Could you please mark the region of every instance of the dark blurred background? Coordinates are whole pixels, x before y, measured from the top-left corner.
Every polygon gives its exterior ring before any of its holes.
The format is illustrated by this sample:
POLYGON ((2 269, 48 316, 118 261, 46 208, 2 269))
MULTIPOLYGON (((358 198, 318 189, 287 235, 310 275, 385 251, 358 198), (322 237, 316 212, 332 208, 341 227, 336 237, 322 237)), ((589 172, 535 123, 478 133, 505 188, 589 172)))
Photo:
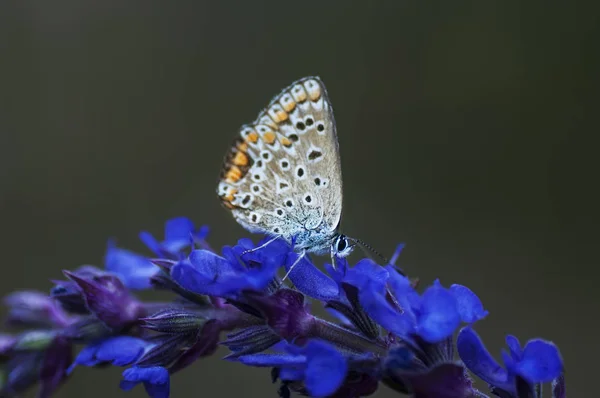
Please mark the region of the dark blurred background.
MULTIPOLYGON (((344 230, 390 255, 398 242, 407 242, 400 265, 424 282, 463 283, 479 294, 491 315, 476 326, 492 351, 498 355, 508 332, 526 340, 540 335, 559 344, 566 363, 570 397, 593 397, 598 349, 596 322, 600 293, 597 287, 598 195, 597 145, 592 142, 597 130, 600 10, 568 2, 438 2, 377 1, 354 4, 345 1, 299 2, 113 1, 9 1, 0 4, 0 208, 3 261, 0 294, 23 288, 50 289, 49 279, 61 276, 61 270, 87 263, 101 265, 107 238, 116 237, 121 246, 142 252, 137 235, 142 228, 161 234, 163 221, 182 214, 212 226, 212 243, 217 247, 248 235, 219 204, 214 190, 223 155, 241 124, 251 121, 276 93, 295 79, 316 73, 326 82, 336 112, 345 182, 344 230)), ((172 396, 277 396, 267 372, 213 359, 200 362, 173 377, 172 396)), ((118 390, 119 371, 80 369, 59 393, 59 397, 127 396, 118 390)), ((131 396, 144 397, 141 386, 131 396)), ((392 396, 382 387, 377 396, 392 396)))

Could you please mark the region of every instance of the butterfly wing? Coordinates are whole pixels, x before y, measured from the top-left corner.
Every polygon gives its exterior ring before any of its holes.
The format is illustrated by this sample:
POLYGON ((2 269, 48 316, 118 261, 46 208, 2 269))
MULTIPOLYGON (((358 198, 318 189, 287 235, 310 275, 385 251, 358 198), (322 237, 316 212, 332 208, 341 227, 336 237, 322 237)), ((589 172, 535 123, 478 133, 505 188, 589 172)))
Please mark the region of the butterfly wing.
POLYGON ((331 234, 337 231, 342 209, 342 183, 340 158, 333 110, 324 85, 318 77, 307 77, 291 84, 272 100, 270 104, 261 112, 254 123, 243 126, 230 151, 225 158, 217 191, 224 206, 230 209, 237 221, 249 231, 281 236, 289 240, 293 236, 315 230, 331 234))

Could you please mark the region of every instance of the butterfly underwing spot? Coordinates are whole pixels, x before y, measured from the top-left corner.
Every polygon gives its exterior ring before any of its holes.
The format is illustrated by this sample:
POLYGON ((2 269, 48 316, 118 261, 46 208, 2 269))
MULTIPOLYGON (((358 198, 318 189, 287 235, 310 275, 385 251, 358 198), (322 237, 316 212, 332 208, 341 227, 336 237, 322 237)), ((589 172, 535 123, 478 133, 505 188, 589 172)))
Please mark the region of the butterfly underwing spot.
POLYGON ((321 176, 315 176, 313 180, 314 184, 319 188, 326 188, 328 185, 329 180, 328 179, 321 176))
POLYGON ((290 184, 286 182, 282 181, 278 183, 277 188, 278 193, 280 193, 284 192, 290 188, 290 184))
POLYGON ((280 101, 279 101, 284 111, 289 113, 293 111, 296 107, 296 103, 290 94, 286 94, 281 97, 280 101))
POLYGON ((306 154, 309 163, 316 163, 322 159, 323 153, 322 149, 317 147, 312 146, 307 152, 307 156, 306 154))
POLYGON ((251 213, 249 218, 251 222, 256 223, 260 220, 260 215, 258 213, 254 212, 251 213))
POLYGON ((303 103, 307 98, 307 94, 304 88, 301 84, 297 84, 292 87, 291 92, 294 100, 299 103, 303 103))
POLYGON ((256 194, 260 194, 263 190, 262 186, 259 184, 252 184, 251 187, 252 192, 254 192, 256 194))
POLYGON ((306 125, 301 121, 298 121, 296 124, 296 129, 300 131, 304 131, 306 129, 306 125))
POLYGON ((305 204, 310 205, 312 205, 314 202, 312 194, 308 193, 306 194, 305 194, 303 199, 305 204))
POLYGON ((279 165, 282 171, 286 171, 290 170, 290 161, 286 158, 280 159, 279 164, 279 165))
POLYGON ((284 218, 286 213, 284 209, 280 208, 277 208, 274 212, 275 216, 277 216, 279 218, 284 218))
POLYGON ((316 125, 316 128, 319 135, 324 135, 325 133, 325 126, 323 122, 322 121, 318 121, 316 125))
POLYGON ((306 170, 304 166, 302 165, 298 165, 295 170, 295 178, 298 180, 302 180, 306 178, 306 170))
MULTIPOLYGON (((254 197, 253 195, 249 194, 245 194, 242 196, 237 198, 236 201, 240 202, 238 203, 237 203, 238 206, 244 208, 249 208, 253 201, 254 197)), ((234 201, 234 204, 237 204, 235 202, 234 201)))
POLYGON ((271 152, 267 150, 263 150, 262 152, 261 150, 260 157, 265 160, 264 161, 268 163, 269 162, 272 160, 272 154, 271 152))
POLYGON ((321 88, 317 81, 310 79, 312 80, 308 80, 304 83, 304 87, 305 87, 309 97, 312 101, 317 101, 321 96, 321 88))
POLYGON ((258 183, 263 181, 266 179, 264 171, 260 170, 257 170, 253 172, 252 177, 252 181, 256 182, 258 183))
POLYGON ((306 116, 304 123, 309 128, 314 125, 314 120, 312 116, 306 116))
POLYGON ((274 147, 277 149, 279 143, 276 138, 277 138, 277 136, 275 132, 268 127, 263 125, 257 125, 257 130, 263 142, 268 145, 274 147))
POLYGON ((276 194, 280 194, 290 189, 291 188, 291 184, 286 180, 279 176, 280 175, 275 174, 275 180, 276 194))
POLYGON ((265 115, 258 118, 258 123, 256 124, 260 124, 268 127, 274 130, 277 130, 278 128, 278 124, 274 122, 272 118, 268 115, 265 115))
POLYGON ((284 201, 284 205, 289 208, 293 208, 294 207, 294 203, 293 199, 289 198, 284 201))
POLYGON ((257 143, 259 139, 259 135, 258 134, 252 127, 248 126, 245 126, 241 128, 240 134, 243 140, 244 141, 250 144, 255 144, 257 143))
POLYGON ((273 233, 275 234, 279 234, 281 233, 281 229, 278 227, 274 227, 272 230, 273 233))
POLYGON ((235 199, 235 196, 237 192, 237 189, 227 185, 223 185, 223 186, 222 190, 220 187, 219 191, 221 200, 223 205, 228 208, 232 209, 236 207, 233 203, 235 199))
POLYGON ((269 116, 272 118, 275 123, 281 123, 285 121, 289 118, 288 113, 283 109, 281 105, 277 104, 274 104, 268 111, 269 116))

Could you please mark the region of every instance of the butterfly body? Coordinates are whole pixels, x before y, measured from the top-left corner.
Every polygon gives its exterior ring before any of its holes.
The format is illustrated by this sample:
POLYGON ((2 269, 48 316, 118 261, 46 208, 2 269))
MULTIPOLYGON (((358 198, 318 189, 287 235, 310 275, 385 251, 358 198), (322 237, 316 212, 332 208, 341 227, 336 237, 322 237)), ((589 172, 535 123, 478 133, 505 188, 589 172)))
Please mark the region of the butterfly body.
POLYGON ((342 183, 340 158, 333 110, 324 85, 318 77, 308 77, 292 83, 274 98, 253 123, 242 126, 224 161, 217 190, 223 205, 230 210, 238 223, 251 232, 255 232, 285 239, 300 251, 318 254, 347 255, 352 247, 339 232, 342 208, 342 183))

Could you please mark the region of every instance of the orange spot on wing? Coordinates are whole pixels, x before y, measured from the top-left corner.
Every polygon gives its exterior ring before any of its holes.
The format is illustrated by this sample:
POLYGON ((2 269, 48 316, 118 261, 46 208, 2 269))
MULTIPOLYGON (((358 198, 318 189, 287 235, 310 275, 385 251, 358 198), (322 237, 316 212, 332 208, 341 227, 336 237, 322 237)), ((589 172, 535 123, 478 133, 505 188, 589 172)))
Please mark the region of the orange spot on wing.
POLYGON ((313 101, 315 101, 319 99, 321 95, 320 89, 314 89, 309 92, 310 99, 313 101))
POLYGON ((290 100, 290 101, 284 104, 283 105, 284 110, 289 113, 289 112, 293 111, 296 106, 296 104, 294 101, 290 100))
POLYGON ((279 124, 280 123, 288 119, 289 116, 288 115, 285 111, 281 110, 281 111, 276 112, 276 115, 278 119, 279 124))
POLYGON ((289 148, 292 144, 292 143, 288 138, 284 137, 283 136, 280 140, 281 144, 284 146, 289 148))
POLYGON ((305 101, 307 98, 306 92, 303 90, 301 90, 295 93, 295 99, 299 102, 301 103, 305 101))
POLYGON ((247 140, 252 143, 256 143, 257 142, 259 137, 257 133, 253 131, 247 135, 247 140))
POLYGON ((248 159, 247 155, 243 152, 242 151, 238 151, 235 156, 233 160, 234 165, 239 166, 246 166, 248 163, 248 159))
POLYGON ((276 136, 274 132, 273 132, 267 131, 269 132, 264 133, 263 138, 264 142, 268 144, 272 144, 275 142, 276 136))
POLYGON ((237 144, 237 147, 238 151, 245 153, 248 149, 248 144, 244 142, 241 142, 237 144))
POLYGON ((235 166, 231 166, 231 167, 227 172, 225 175, 225 178, 228 183, 237 182, 242 176, 242 172, 239 167, 235 166))

